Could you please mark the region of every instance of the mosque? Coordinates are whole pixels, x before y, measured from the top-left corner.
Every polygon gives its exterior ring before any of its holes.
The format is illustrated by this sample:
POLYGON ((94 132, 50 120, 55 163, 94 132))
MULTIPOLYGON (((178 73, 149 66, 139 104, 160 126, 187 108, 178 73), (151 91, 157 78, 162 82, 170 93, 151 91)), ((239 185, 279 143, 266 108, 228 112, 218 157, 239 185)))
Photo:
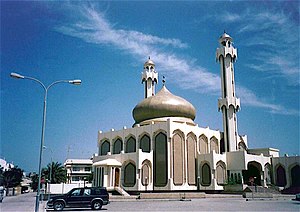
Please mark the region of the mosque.
POLYGON ((154 63, 150 58, 145 62, 142 74, 142 83, 144 84, 145 98, 135 106, 132 112, 135 122, 131 128, 124 127, 121 131, 112 129, 108 132, 98 131, 98 154, 93 155, 93 170, 94 176, 93 185, 106 187, 109 189, 120 188, 126 191, 194 191, 201 190, 220 191, 224 190, 224 186, 231 183, 241 185, 243 189, 249 184, 267 187, 271 183, 284 187, 293 185, 300 186, 299 179, 299 157, 279 158, 279 150, 273 148, 253 149, 248 148, 247 135, 238 135, 237 114, 240 108, 240 99, 236 97, 234 73, 234 66, 237 56, 237 51, 232 42, 232 38, 225 32, 219 39, 219 46, 216 53, 216 59, 220 63, 221 85, 221 96, 218 100, 218 109, 222 112, 223 122, 223 131, 200 127, 194 122, 196 115, 196 109, 191 103, 184 99, 171 93, 167 88, 164 81, 161 90, 156 93, 154 88, 158 82, 158 74, 154 63))

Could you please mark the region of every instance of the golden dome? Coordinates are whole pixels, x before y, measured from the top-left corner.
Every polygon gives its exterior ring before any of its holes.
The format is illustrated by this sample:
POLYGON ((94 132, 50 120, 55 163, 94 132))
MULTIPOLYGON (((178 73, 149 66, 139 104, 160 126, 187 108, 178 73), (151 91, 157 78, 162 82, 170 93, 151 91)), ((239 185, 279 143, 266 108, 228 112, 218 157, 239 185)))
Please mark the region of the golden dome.
POLYGON ((164 85, 161 90, 154 96, 149 97, 145 99, 138 104, 136 106, 133 110, 133 117, 135 121, 135 124, 141 124, 154 120, 165 121, 169 118, 175 117, 186 122, 194 123, 193 121, 196 115, 196 111, 194 107, 191 103, 184 99, 178 96, 173 95, 164 85))

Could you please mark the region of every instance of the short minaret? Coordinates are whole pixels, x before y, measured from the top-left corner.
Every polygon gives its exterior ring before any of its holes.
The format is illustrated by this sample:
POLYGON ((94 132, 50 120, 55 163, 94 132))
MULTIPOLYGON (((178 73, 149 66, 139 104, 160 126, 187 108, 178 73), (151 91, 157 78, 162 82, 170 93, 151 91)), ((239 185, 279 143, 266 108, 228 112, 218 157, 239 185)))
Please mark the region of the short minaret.
POLYGON ((145 83, 145 98, 156 95, 155 94, 155 85, 158 81, 158 74, 155 70, 155 65, 153 61, 152 61, 149 56, 149 59, 145 62, 144 67, 144 69, 142 73, 142 83, 145 83))
POLYGON ((237 55, 237 50, 233 47, 232 43, 232 39, 229 35, 225 33, 219 38, 220 47, 217 49, 216 58, 220 63, 221 71, 221 87, 222 97, 218 101, 218 109, 222 111, 223 117, 224 139, 225 151, 229 152, 238 150, 238 140, 237 119, 236 114, 240 107, 240 99, 236 98, 235 90, 234 71, 234 67, 233 63, 236 61, 237 55))

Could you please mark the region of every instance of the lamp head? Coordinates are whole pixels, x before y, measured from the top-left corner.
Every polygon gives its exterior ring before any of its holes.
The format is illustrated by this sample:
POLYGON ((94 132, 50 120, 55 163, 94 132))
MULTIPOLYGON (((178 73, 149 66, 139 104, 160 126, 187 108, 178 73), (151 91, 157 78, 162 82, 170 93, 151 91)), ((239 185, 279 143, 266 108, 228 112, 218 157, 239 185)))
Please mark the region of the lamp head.
POLYGON ((18 79, 24 79, 24 76, 21 75, 17 73, 13 73, 13 72, 9 75, 12 77, 18 79))
POLYGON ((81 80, 79 79, 75 79, 77 80, 73 80, 69 81, 70 84, 79 85, 81 84, 81 80))

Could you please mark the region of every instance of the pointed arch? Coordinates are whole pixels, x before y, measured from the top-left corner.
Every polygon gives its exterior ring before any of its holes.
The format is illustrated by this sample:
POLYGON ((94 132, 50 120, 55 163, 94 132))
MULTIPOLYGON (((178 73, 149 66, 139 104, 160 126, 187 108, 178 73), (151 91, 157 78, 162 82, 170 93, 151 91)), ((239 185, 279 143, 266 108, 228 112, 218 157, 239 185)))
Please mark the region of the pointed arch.
POLYGON ((100 155, 107 155, 108 152, 110 152, 110 143, 108 139, 104 139, 106 140, 101 141, 100 146, 100 155))
POLYGON ((198 147, 200 154, 204 154, 208 153, 208 139, 203 133, 201 136, 200 134, 199 141, 199 147, 198 147))
POLYGON ((125 165, 124 168, 124 178, 123 185, 126 187, 134 187, 134 186, 136 183, 136 167, 135 163, 134 163, 131 161, 127 162, 125 162, 124 165, 125 165))
POLYGON ((150 153, 151 149, 151 144, 150 135, 147 133, 143 133, 141 137, 140 136, 139 144, 139 148, 143 151, 141 152, 145 152, 150 153))
POLYGON ((201 170, 201 185, 204 186, 210 186, 211 182, 211 169, 208 163, 206 162, 202 165, 201 170))
POLYGON ((300 187, 300 168, 299 164, 296 164, 292 165, 292 166, 290 170, 291 178, 291 186, 294 187, 300 187))
POLYGON ((222 185, 225 184, 227 176, 226 178, 226 164, 222 161, 218 161, 216 165, 216 177, 217 183, 218 185, 222 185))
POLYGON ((242 141, 241 140, 238 144, 238 149, 243 151, 246 150, 247 150, 247 148, 246 144, 242 141))
POLYGON ((134 136, 132 135, 131 134, 127 140, 126 138, 126 142, 125 151, 127 153, 136 152, 136 140, 134 136))
POLYGON ((271 165, 270 163, 266 163, 264 167, 264 178, 266 182, 267 186, 268 185, 272 183, 271 175, 272 177, 271 169, 271 165))
POLYGON ((164 132, 160 131, 159 133, 155 133, 154 142, 154 186, 161 187, 163 187, 167 185, 168 175, 168 165, 167 160, 168 156, 167 145, 167 136, 164 132))
POLYGON ((183 184, 184 176, 184 135, 181 131, 177 130, 173 132, 174 134, 172 138, 172 142, 173 168, 173 181, 174 185, 181 185, 183 184))
POLYGON ((276 169, 276 185, 282 187, 286 186, 287 181, 286 178, 286 174, 285 169, 283 165, 279 164, 276 169))
POLYGON ((211 153, 214 149, 215 151, 218 155, 219 151, 218 139, 214 136, 210 138, 210 151, 211 153))
POLYGON ((143 186, 147 186, 152 183, 152 177, 151 172, 152 174, 152 169, 151 162, 149 160, 145 160, 142 162, 141 175, 141 182, 143 186))
POLYGON ((196 144, 197 138, 194 133, 190 132, 187 136, 187 164, 188 184, 191 185, 196 185, 196 144))
POLYGON ((118 137, 117 136, 114 140, 113 145, 113 154, 120 154, 123 149, 123 143, 122 138, 118 137))

